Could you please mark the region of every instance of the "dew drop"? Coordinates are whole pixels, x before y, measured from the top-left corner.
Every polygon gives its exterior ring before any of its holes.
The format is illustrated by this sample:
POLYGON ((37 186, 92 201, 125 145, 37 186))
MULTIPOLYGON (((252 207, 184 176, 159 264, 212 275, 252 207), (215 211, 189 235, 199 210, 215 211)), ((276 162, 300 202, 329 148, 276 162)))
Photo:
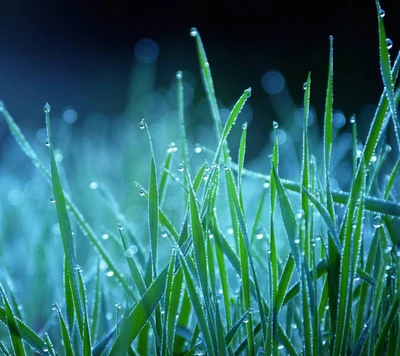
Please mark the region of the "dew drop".
POLYGON ((176 79, 180 80, 181 78, 182 80, 182 75, 183 77, 182 72, 183 71, 178 71, 176 74, 176 79))
POLYGON ((90 189, 94 190, 98 188, 98 183, 94 181, 89 184, 90 189))
POLYGON ((173 142, 171 142, 168 146, 167 151, 168 153, 172 153, 177 151, 177 148, 175 143, 173 142))
POLYGON ((387 38, 386 41, 387 48, 390 49, 393 47, 393 43, 391 39, 389 38, 387 38))
POLYGON ((295 244, 299 244, 300 243, 300 239, 295 239, 294 242, 295 244))
POLYGON ((263 184, 263 188, 267 189, 268 188, 270 187, 270 183, 268 182, 264 182, 263 184))
POLYGON ((307 88, 307 82, 304 82, 303 85, 303 90, 306 90, 307 88))
POLYGON ((259 232, 256 234, 256 239, 259 240, 263 239, 264 236, 263 233, 259 232))
POLYGON ((45 113, 49 113, 51 109, 51 107, 49 103, 46 103, 44 106, 44 111, 45 113))
POLYGON ((55 197, 53 195, 52 197, 51 195, 50 200, 51 203, 55 203, 56 201, 55 197))
POLYGON ((47 345, 45 343, 43 347, 42 346, 42 351, 45 353, 49 352, 48 351, 47 345))
POLYGON ((145 122, 144 118, 142 119, 141 120, 139 124, 139 127, 140 129, 144 129, 145 127, 145 122))
POLYGON ((374 216, 373 221, 373 226, 376 228, 378 228, 382 226, 382 220, 380 215, 378 214, 374 216))
POLYGON ((243 319, 243 323, 245 323, 245 324, 249 323, 249 319, 247 316, 243 319))
POLYGON ((124 228, 122 223, 117 223, 117 226, 120 231, 124 229, 122 228, 124 228))
POLYGON ((242 125, 242 129, 245 129, 243 130, 247 129, 247 122, 246 122, 242 125))
POLYGON ((273 121, 273 128, 276 129, 280 126, 279 125, 276 121, 273 121))
POLYGON ((303 216, 303 210, 301 209, 299 209, 296 215, 297 220, 298 219, 301 219, 303 216))
POLYGON ((140 196, 144 196, 145 194, 145 192, 143 188, 140 188, 139 192, 140 196))
POLYGON ((205 166, 205 171, 210 171, 210 167, 208 163, 206 161, 205 166))
POLYGON ((185 171, 184 170, 184 164, 185 163, 181 162, 178 167, 178 170, 181 172, 185 171))
POLYGON ((196 152, 197 154, 202 152, 202 148, 201 145, 197 144, 196 143, 194 150, 195 154, 196 152))
POLYGON ((165 310, 166 309, 162 308, 160 310, 161 315, 164 315, 165 314, 165 310))
POLYGON ((109 277, 110 277, 114 276, 114 272, 110 270, 106 272, 106 276, 109 277))
POLYGON ((101 237, 102 237, 103 240, 107 240, 109 238, 109 234, 105 233, 103 233, 101 237))
POLYGON ((355 116, 354 115, 350 117, 350 123, 353 124, 356 122, 355 116))
POLYGON ((385 13, 386 14, 384 10, 382 9, 380 9, 380 16, 381 18, 385 17, 385 13))
POLYGON ((284 345, 278 345, 278 350, 283 350, 284 349, 284 345))
POLYGON ((50 142, 48 138, 46 138, 44 142, 47 147, 50 147, 50 142))
POLYGON ((203 342, 200 343, 195 346, 194 354, 197 355, 201 356, 206 354, 206 349, 203 343, 203 342))
POLYGON ((190 30, 190 36, 195 37, 198 35, 198 32, 196 28, 194 27, 193 26, 190 30))
POLYGON ((390 153, 392 149, 390 145, 388 144, 386 144, 385 147, 385 152, 390 153))
POLYGON ((121 305, 119 303, 115 303, 116 310, 117 309, 121 309, 121 305))
POLYGON ((370 161, 370 163, 375 163, 377 160, 377 156, 376 155, 372 155, 370 161))
POLYGON ((51 306, 51 309, 54 311, 58 310, 57 309, 57 305, 54 301, 51 306))

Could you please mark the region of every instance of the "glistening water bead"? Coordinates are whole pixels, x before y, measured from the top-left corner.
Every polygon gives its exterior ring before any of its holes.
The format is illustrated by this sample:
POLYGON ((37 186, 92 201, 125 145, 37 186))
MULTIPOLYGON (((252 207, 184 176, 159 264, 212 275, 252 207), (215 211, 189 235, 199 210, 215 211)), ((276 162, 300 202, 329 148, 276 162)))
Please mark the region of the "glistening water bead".
POLYGON ((178 71, 176 74, 176 79, 178 80, 182 79, 182 71, 178 71))
POLYGON ((139 124, 139 128, 141 129, 144 129, 145 127, 145 120, 143 119, 142 118, 139 124))
POLYGON ((276 121, 273 121, 273 128, 276 129, 280 126, 279 125, 276 121))
POLYGON ((198 32, 196 28, 194 27, 193 26, 190 30, 190 36, 195 37, 198 35, 198 32))
POLYGON ((49 113, 51 109, 51 107, 49 103, 46 103, 44 106, 44 111, 45 113, 49 113))
POLYGON ((386 41, 387 48, 390 49, 393 47, 393 43, 391 39, 389 38, 387 38, 386 41))

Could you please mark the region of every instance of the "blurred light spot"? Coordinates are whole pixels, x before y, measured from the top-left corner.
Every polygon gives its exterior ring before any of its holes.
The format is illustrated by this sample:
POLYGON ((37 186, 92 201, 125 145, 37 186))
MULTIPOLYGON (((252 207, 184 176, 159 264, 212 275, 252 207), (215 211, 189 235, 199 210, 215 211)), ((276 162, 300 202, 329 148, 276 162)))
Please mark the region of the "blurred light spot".
POLYGON ((346 122, 346 119, 342 111, 335 111, 333 115, 333 126, 338 129, 344 126, 346 122))
MULTIPOLYGON (((287 139, 287 135, 285 131, 282 129, 277 129, 276 132, 279 146, 285 143, 287 139)), ((270 139, 272 143, 274 140, 274 132, 271 132, 270 135, 270 139)))
POLYGON ((282 74, 276 71, 269 71, 262 76, 261 83, 263 88, 266 92, 267 94, 274 95, 281 93, 285 87, 285 80, 282 74))
POLYGON ((72 109, 66 109, 63 113, 63 119, 66 123, 71 124, 72 124, 77 120, 78 116, 76 111, 72 109))
POLYGON ((14 189, 10 191, 8 195, 8 200, 12 205, 17 206, 21 205, 23 203, 24 199, 24 195, 22 191, 18 189, 14 189))
MULTIPOLYGON (((304 117, 304 107, 299 107, 294 113, 294 120, 297 126, 299 127, 303 127, 304 117)), ((310 107, 308 121, 308 127, 312 126, 315 121, 315 117, 316 115, 314 109, 310 107)))
POLYGON ((52 233, 56 235, 60 235, 61 234, 60 229, 60 227, 58 223, 54 223, 56 224, 53 224, 52 229, 52 233))
POLYGON ((44 143, 47 138, 47 132, 45 128, 41 128, 43 129, 39 129, 36 134, 36 137, 39 142, 44 143))
POLYGON ((152 40, 150 39, 142 39, 136 44, 135 49, 135 55, 137 60, 142 63, 149 64, 153 62, 157 59, 159 53, 159 49, 157 44, 152 40))
POLYGON ((225 125, 228 119, 230 112, 228 109, 222 108, 224 109, 220 109, 219 112, 222 126, 223 125, 225 125))

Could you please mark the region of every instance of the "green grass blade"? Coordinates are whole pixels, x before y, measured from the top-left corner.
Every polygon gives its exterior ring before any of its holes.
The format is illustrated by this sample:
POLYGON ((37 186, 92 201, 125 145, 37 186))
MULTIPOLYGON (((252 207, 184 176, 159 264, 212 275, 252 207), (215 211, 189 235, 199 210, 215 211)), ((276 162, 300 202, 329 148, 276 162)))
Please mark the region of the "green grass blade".
POLYGON ((95 288, 93 304, 92 313, 91 334, 91 340, 95 341, 96 340, 96 336, 99 323, 100 311, 100 263, 98 263, 97 268, 97 270, 95 282, 95 288))
POLYGON ((161 174, 159 188, 160 206, 164 206, 163 205, 165 198, 167 187, 169 174, 167 173, 170 171, 172 164, 172 155, 173 155, 172 151, 167 150, 167 154, 164 162, 163 169, 161 174))
POLYGON ((47 103, 44 108, 46 116, 46 124, 50 153, 51 176, 57 212, 64 252, 67 275, 71 285, 72 299, 73 297, 75 311, 81 336, 83 336, 83 311, 82 302, 79 293, 79 286, 78 282, 74 248, 73 243, 73 235, 65 200, 54 152, 51 136, 50 121, 50 107, 47 103))
POLYGON ((73 331, 75 318, 74 315, 74 304, 72 288, 71 281, 69 277, 68 270, 66 259, 64 254, 63 273, 64 292, 65 302, 66 317, 67 321, 68 329, 71 333, 73 331))
POLYGON ((55 351, 52 343, 48 334, 46 333, 45 332, 44 338, 45 342, 45 346, 43 347, 44 351, 48 350, 47 351, 48 355, 52 356, 56 356, 56 352, 55 351), (44 349, 44 347, 46 347, 46 349, 44 349))
POLYGON ((6 297, 5 292, 1 284, 0 285, 0 293, 1 291, 4 306, 4 310, 6 315, 6 322, 11 340, 12 344, 12 349, 16 355, 25 355, 25 349, 23 343, 18 326, 17 320, 12 310, 9 302, 6 297))
POLYGON ((147 290, 139 302, 132 307, 123 321, 121 322, 120 331, 111 349, 110 354, 115 355, 123 354, 137 336, 150 317, 153 312, 159 303, 165 291, 166 281, 168 270, 168 265, 157 277, 147 290))
POLYGON ((207 350, 207 352, 210 356, 215 355, 215 352, 211 335, 210 333, 211 331, 204 312, 194 281, 194 277, 190 274, 189 268, 184 256, 180 254, 181 265, 183 269, 185 277, 186 285, 194 311, 196 315, 198 325, 202 334, 204 344, 207 350))
MULTIPOLYGON (((238 173, 237 182, 238 196, 241 197, 242 177, 245 155, 246 147, 247 127, 247 123, 244 123, 242 127, 242 132, 239 149, 238 160, 238 173)), ((243 205, 243 202, 240 203, 243 205)))
POLYGON ((58 316, 61 332, 64 347, 65 353, 66 356, 72 356, 76 353, 74 353, 70 335, 67 328, 63 317, 60 309, 56 303, 54 303, 53 306, 56 309, 58 316))
POLYGON ((276 307, 279 311, 280 310, 283 304, 284 299, 288 289, 292 276, 295 264, 294 261, 293 255, 290 253, 288 257, 283 271, 280 278, 277 295, 276 296, 276 307))
POLYGON ((91 335, 89 325, 88 311, 87 304, 87 296, 86 289, 83 277, 82 269, 78 269, 78 276, 80 293, 82 302, 83 312, 84 312, 83 319, 83 333, 82 337, 83 351, 83 355, 88 356, 92 355, 91 354, 91 335))

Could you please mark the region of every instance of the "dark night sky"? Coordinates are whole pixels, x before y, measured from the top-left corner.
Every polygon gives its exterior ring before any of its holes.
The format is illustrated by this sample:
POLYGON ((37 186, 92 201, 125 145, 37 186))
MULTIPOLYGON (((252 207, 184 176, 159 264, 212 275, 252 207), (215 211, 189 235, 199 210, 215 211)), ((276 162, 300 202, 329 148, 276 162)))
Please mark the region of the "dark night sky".
MULTIPOLYGON (((49 101, 57 114, 64 107, 71 104, 82 117, 95 110, 111 116, 124 112, 125 103, 134 46, 140 39, 151 38, 159 44, 160 53, 157 64, 157 86, 168 88, 176 71, 182 69, 191 72, 199 79, 198 66, 194 41, 189 35, 189 27, 196 26, 200 31, 212 69, 217 93, 226 104, 233 103, 246 87, 252 86, 254 113, 268 111, 266 96, 261 87, 261 77, 268 69, 275 68, 282 72, 286 79, 288 88, 297 103, 301 103, 303 94, 301 87, 311 69, 313 80, 312 102, 319 111, 323 110, 328 60, 329 34, 335 37, 335 106, 341 108, 348 117, 364 105, 376 103, 382 90, 379 69, 377 23, 375 2, 370 0, 314 1, 221 1, 100 1, 96 2, 72 1, 29 1, 17 0, 2 5, 0 27, 0 96, 19 123, 27 119, 33 127, 36 120, 43 120, 42 109, 44 102, 49 101)), ((400 9, 400 0, 382 0, 381 5, 386 11, 385 23, 388 36, 395 42, 391 52, 393 59, 399 49, 400 27, 397 17, 400 9)), ((198 86, 196 94, 202 96, 203 92, 198 86)))

